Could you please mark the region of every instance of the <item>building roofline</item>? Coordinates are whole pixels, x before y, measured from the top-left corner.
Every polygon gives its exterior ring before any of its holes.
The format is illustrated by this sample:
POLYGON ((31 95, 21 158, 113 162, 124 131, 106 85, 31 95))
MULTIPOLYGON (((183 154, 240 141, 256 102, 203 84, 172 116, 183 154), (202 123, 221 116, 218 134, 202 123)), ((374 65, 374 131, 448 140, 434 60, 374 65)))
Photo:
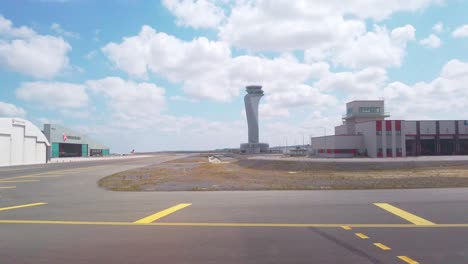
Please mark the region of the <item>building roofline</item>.
POLYGON ((347 104, 355 102, 384 102, 384 100, 354 100, 346 103, 347 104))

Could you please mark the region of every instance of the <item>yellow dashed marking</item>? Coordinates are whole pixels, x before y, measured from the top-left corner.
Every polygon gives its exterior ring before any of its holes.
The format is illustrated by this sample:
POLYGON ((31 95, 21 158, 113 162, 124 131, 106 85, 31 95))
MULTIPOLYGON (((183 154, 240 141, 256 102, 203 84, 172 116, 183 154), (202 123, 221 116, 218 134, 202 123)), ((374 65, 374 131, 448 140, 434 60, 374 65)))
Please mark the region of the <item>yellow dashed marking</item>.
POLYGON ((408 212, 398 208, 394 206, 387 203, 375 203, 373 204, 387 211, 404 219, 416 225, 433 225, 436 224, 425 219, 408 212))
POLYGON ((349 226, 341 226, 341 228, 343 228, 345 230, 351 230, 353 229, 349 226))
POLYGON ((398 256, 398 258, 404 261, 409 264, 418 264, 420 263, 406 256, 398 256))
POLYGON ((0 189, 13 189, 17 187, 15 186, 4 186, 0 187, 0 189))
POLYGON ((372 244, 379 248, 383 250, 391 250, 391 248, 381 243, 374 243, 372 244))
POLYGON ((356 233, 354 234, 362 239, 369 239, 369 237, 362 233, 356 233))
POLYGON ((141 224, 145 224, 152 223, 152 222, 168 215, 182 209, 191 205, 190 203, 183 203, 185 204, 180 204, 169 208, 149 216, 136 221, 133 223, 141 224))

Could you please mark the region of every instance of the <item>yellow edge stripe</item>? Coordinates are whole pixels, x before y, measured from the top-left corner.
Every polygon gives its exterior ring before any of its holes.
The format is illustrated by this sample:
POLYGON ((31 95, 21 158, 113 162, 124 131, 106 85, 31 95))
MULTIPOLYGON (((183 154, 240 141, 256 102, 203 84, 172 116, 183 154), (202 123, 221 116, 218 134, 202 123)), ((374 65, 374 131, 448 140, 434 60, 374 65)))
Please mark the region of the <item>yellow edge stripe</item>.
POLYGON ((40 178, 55 177, 59 177, 62 175, 48 175, 36 174, 32 174, 34 175, 19 176, 7 178, 0 179, 0 182, 8 180, 22 179, 27 178, 40 178))
MULTIPOLYGON (((340 228, 343 224, 281 224, 259 223, 189 223, 165 222, 143 223, 121 222, 103 222, 81 221, 65 221, 43 220, 0 220, 0 224, 45 224, 68 225, 104 225, 127 226, 175 226, 198 227, 281 227, 304 228, 310 227, 327 228, 340 228)), ((411 224, 352 224, 348 226, 363 228, 468 228, 468 224, 441 224, 425 226, 419 226, 411 224)))
POLYGON ((387 246, 381 243, 373 243, 375 246, 383 250, 389 250, 392 249, 387 246))
POLYGON ((0 211, 2 211, 16 209, 28 207, 43 205, 48 204, 46 203, 41 202, 39 203, 28 204, 15 206, 0 208, 0 211))
POLYGON ((146 224, 150 223, 177 211, 182 209, 191 205, 191 203, 182 203, 184 204, 179 204, 177 205, 164 210, 149 216, 136 221, 133 223, 142 224, 146 224))
POLYGON ((11 183, 26 182, 37 182, 41 180, 0 180, 0 183, 11 183))
POLYGON ((0 187, 0 189, 9 189, 16 188, 16 186, 4 186, 0 187))
POLYGON ((420 263, 406 256, 398 256, 398 258, 404 261, 409 264, 418 264, 420 263))
POLYGON ((364 234, 360 233, 355 233, 355 235, 363 239, 369 239, 369 237, 364 234))
POLYGON ((416 225, 433 225, 436 224, 425 219, 398 208, 394 206, 387 203, 375 203, 373 204, 387 211, 404 219, 416 225))

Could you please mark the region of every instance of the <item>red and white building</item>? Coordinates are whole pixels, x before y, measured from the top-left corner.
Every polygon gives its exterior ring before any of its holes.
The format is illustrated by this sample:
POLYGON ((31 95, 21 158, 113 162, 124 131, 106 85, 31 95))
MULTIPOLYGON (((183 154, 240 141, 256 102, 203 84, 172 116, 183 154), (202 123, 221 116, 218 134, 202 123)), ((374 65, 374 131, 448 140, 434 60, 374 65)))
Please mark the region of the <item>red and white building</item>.
POLYGON ((383 99, 374 101, 354 101, 347 103, 347 113, 343 117, 343 124, 335 128, 335 135, 311 138, 311 147, 314 154, 318 157, 353 157, 357 156, 378 157, 391 157, 446 155, 468 155, 468 121, 464 120, 386 120, 390 116, 385 111, 383 99))

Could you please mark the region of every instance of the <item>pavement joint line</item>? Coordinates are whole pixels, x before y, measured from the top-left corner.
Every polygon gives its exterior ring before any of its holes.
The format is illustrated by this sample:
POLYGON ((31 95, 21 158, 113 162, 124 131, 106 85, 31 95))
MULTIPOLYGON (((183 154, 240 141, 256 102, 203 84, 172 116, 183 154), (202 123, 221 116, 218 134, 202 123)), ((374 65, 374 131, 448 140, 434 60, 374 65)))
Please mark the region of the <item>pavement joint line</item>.
POLYGON ((0 186, 0 189, 12 189, 16 188, 16 186, 0 186))
POLYGON ((416 225, 434 225, 436 224, 432 222, 418 216, 406 211, 387 203, 375 203, 373 204, 387 211, 416 225))
POLYGON ((370 238, 366 235, 362 233, 355 233, 355 235, 362 239, 368 239, 370 238))
POLYGON ((404 261, 409 264, 418 264, 420 263, 416 261, 407 256, 396 256, 400 259, 404 261))
POLYGON ((3 211, 16 209, 30 207, 42 205, 46 205, 48 203, 40 202, 38 203, 27 204, 14 206, 0 208, 0 211, 3 211))
POLYGON ((166 209, 146 217, 138 220, 133 223, 142 224, 146 224, 151 223, 161 218, 180 210, 191 205, 191 203, 183 203, 166 209))
MULTIPOLYGON (((48 220, 0 220, 0 224, 45 224, 68 225, 103 225, 126 226, 162 226, 209 227, 281 227, 304 228, 314 227, 321 228, 341 228, 342 224, 303 224, 259 223, 223 223, 183 222, 154 222, 150 223, 120 222, 110 222, 88 221, 70 221, 48 220)), ((441 224, 422 226, 423 225, 403 224, 348 224, 348 226, 359 228, 468 228, 468 224, 441 224)))
POLYGON ((391 250, 391 248, 381 243, 373 243, 373 245, 381 249, 382 250, 386 251, 391 250))

